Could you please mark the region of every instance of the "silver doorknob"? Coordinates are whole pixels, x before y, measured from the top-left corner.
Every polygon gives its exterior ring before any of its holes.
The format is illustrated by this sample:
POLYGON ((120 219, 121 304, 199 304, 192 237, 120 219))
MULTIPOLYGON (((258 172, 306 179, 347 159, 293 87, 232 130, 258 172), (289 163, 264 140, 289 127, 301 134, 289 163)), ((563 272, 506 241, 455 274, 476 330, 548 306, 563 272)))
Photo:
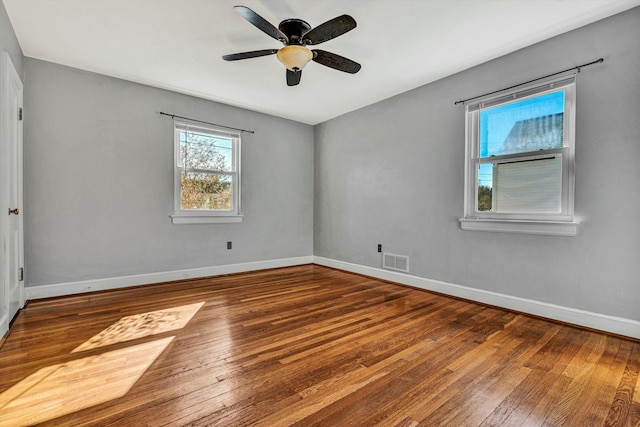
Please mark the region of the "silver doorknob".
POLYGON ((9 215, 13 214, 14 215, 19 215, 19 209, 17 208, 13 209, 9 209, 9 215))

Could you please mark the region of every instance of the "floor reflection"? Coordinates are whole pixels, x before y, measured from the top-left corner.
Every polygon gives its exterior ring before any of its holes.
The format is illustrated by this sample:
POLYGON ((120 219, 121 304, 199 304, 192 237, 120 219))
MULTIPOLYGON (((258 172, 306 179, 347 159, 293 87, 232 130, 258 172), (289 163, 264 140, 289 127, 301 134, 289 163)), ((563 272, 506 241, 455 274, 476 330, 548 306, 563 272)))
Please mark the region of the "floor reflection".
POLYGON ((202 306, 204 302, 192 304, 124 317, 109 327, 85 342, 75 349, 73 353, 128 341, 183 328, 191 319, 202 306))
POLYGON ((24 426, 46 421, 124 396, 175 337, 165 338, 59 364, 49 366, 41 369, 15 385, 0 395, 1 426, 24 426))

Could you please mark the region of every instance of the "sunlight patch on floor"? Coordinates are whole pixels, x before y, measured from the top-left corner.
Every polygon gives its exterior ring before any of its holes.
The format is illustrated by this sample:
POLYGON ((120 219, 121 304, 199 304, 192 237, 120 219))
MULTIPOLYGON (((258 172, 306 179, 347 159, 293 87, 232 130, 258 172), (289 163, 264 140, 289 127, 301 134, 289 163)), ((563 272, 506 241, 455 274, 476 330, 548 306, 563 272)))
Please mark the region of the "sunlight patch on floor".
POLYGON ((124 317, 120 320, 74 349, 73 353, 115 344, 175 330, 183 328, 204 304, 204 302, 203 302, 134 315, 124 317))
POLYGON ((86 357, 81 357, 77 353, 104 347, 181 329, 188 323, 205 303, 201 302, 192 304, 123 317, 118 321, 83 343, 71 352, 70 356, 76 359, 42 368, 0 394, 0 426, 27 426, 50 420, 124 396, 175 338, 172 336, 86 357))
POLYGON ((124 396, 175 337, 174 336, 136 345, 43 368, 23 380, 0 395, 0 413, 3 426, 26 426, 46 421, 124 396))

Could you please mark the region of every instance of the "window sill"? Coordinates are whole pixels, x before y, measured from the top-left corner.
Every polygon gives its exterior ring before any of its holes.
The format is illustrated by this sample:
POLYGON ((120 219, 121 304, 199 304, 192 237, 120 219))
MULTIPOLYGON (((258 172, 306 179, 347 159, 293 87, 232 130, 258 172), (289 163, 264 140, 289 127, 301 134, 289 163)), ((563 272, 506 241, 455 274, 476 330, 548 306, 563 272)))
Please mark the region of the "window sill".
POLYGON ((173 224, 199 224, 222 223, 239 223, 243 221, 243 215, 206 215, 201 214, 197 215, 187 214, 174 214, 170 216, 173 224))
POLYGON ((580 223, 575 222, 553 221, 536 221, 514 220, 476 219, 469 219, 461 218, 460 220, 462 230, 479 231, 506 232, 511 233, 532 234, 558 236, 576 236, 580 223))

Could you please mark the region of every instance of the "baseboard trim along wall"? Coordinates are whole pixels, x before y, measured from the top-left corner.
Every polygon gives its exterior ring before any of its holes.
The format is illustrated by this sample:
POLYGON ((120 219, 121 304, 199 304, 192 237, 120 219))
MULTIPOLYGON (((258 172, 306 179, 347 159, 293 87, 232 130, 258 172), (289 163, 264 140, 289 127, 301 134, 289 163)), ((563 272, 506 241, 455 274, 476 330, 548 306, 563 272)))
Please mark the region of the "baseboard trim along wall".
POLYGON ((0 318, 0 342, 1 344, 3 338, 8 331, 9 329, 9 322, 8 317, 9 316, 5 315, 0 318))
MULTIPOLYGON (((449 283, 392 271, 315 256, 296 257, 234 264, 154 273, 27 287, 25 289, 27 300, 31 300, 149 284, 188 279, 315 263, 321 265, 444 294, 546 318, 628 337, 640 339, 640 322, 633 320, 576 309, 449 283)), ((4 325, 0 325, 0 331, 4 330, 4 325)))
POLYGON ((98 291, 179 280, 190 279, 236 273, 307 264, 313 263, 313 256, 298 257, 250 262, 208 267, 162 272, 117 277, 35 286, 25 288, 27 300, 31 300, 98 291))
POLYGON ((640 339, 640 322, 633 320, 581 310, 493 292, 420 277, 336 260, 314 256, 312 261, 316 264, 356 273, 406 285, 495 306, 513 310, 567 323, 633 338, 640 339))

